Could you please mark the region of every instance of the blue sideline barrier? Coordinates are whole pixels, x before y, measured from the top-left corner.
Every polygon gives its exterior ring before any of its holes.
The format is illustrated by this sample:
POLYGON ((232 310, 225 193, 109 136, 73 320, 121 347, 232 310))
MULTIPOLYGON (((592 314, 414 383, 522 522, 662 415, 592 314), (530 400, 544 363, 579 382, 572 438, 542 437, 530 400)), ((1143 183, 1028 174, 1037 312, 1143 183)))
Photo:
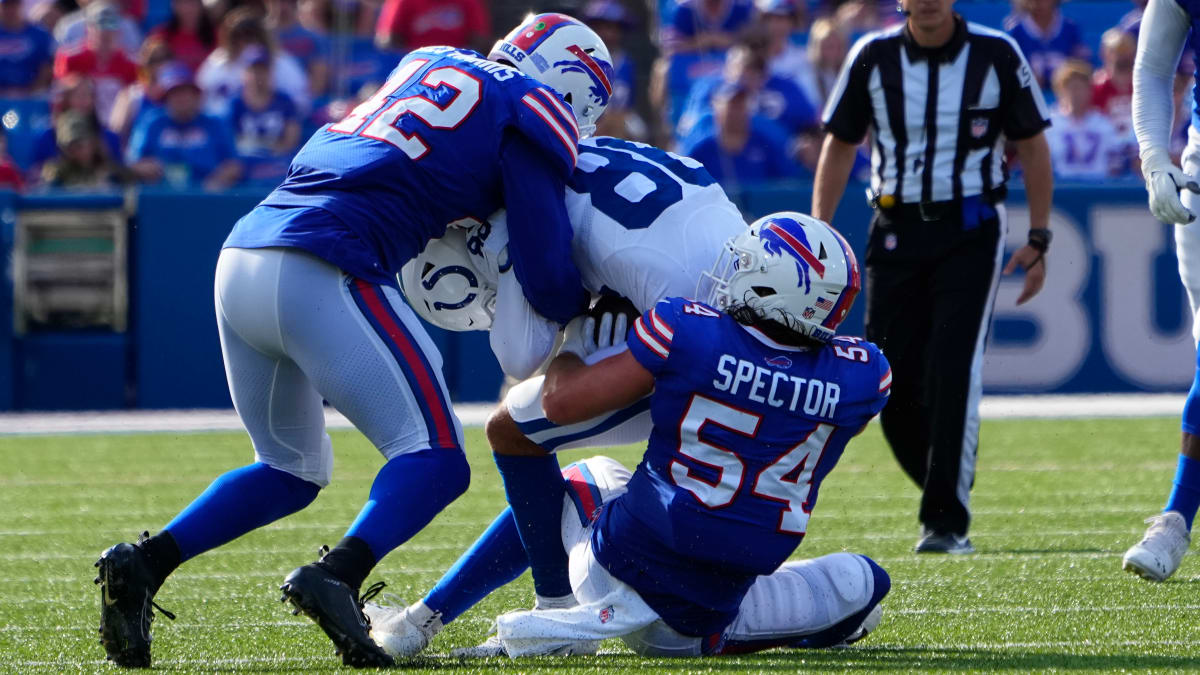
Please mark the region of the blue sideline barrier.
MULTIPOLYGON (((1021 278, 1006 278, 1000 283, 991 347, 981 369, 988 392, 1047 393, 1123 391, 1183 391, 1190 385, 1193 359, 1189 310, 1177 275, 1170 228, 1154 222, 1145 209, 1145 192, 1138 184, 1100 187, 1058 186, 1052 223, 1056 231, 1047 287, 1037 299, 1019 308, 1014 305, 1021 278)), ((5 274, 0 303, 0 409, 116 407, 228 407, 229 401, 213 316, 212 281, 220 246, 233 223, 262 197, 261 191, 214 194, 146 190, 140 194, 131 228, 130 273, 131 313, 128 334, 113 338, 93 333, 32 333, 15 340, 12 334, 11 272, 5 274)), ((502 378, 483 333, 451 333, 430 329, 445 361, 445 374, 453 399, 463 401, 495 400, 502 378)), ((11 257, 13 211, 34 208, 112 208, 115 199, 67 195, 24 197, 0 194, 0 237, 7 264, 11 257)), ((809 185, 770 187, 736 196, 748 218, 777 210, 808 210, 812 194, 809 185)), ((835 221, 857 252, 865 246, 870 212, 862 198, 862 187, 850 186, 835 221)), ((1023 242, 1027 219, 1020 189, 1008 199, 1010 220, 1009 251, 1023 242)), ((845 333, 862 331, 861 301, 845 324, 845 333)))

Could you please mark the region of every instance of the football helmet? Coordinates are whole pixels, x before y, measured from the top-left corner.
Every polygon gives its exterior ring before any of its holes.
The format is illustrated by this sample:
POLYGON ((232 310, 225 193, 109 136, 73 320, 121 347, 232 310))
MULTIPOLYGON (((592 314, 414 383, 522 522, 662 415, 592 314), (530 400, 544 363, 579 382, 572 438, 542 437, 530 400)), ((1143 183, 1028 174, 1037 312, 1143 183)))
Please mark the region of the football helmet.
POLYGON ((510 63, 520 71, 556 91, 573 110, 582 138, 590 135, 595 131, 596 122, 607 106, 613 91, 614 67, 609 51, 599 36, 582 22, 563 14, 547 13, 528 16, 520 25, 494 45, 488 56, 490 60, 510 63))
POLYGON ((780 212, 758 219, 744 232, 729 239, 711 272, 703 274, 697 287, 697 298, 723 310, 743 304, 803 335, 826 343, 834 337, 837 327, 846 317, 861 286, 860 267, 846 240, 831 226, 813 217, 796 212, 780 212))
POLYGON ((423 251, 403 266, 398 277, 402 291, 415 311, 426 321, 436 326, 453 331, 488 330, 492 324, 497 290, 477 266, 477 259, 470 254, 468 247, 469 230, 457 227, 448 227, 443 238, 431 240, 423 251))

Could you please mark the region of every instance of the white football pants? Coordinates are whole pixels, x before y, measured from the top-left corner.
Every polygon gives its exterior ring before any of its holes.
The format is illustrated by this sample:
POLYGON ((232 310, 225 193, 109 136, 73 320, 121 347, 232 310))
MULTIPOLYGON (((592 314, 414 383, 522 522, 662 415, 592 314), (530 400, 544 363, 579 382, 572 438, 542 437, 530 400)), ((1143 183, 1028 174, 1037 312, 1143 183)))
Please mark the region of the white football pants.
POLYGON ((229 248, 222 250, 217 265, 215 288, 216 315, 227 378, 234 405, 252 440, 258 461, 323 487, 331 481, 333 462, 331 442, 325 431, 323 398, 344 414, 388 459, 413 450, 462 447, 462 428, 453 411, 441 372, 442 359, 418 320, 396 289, 369 283, 346 275, 338 268, 295 248, 238 249, 229 248))
MULTIPOLYGON (((623 465, 607 457, 593 457, 564 469, 569 488, 562 515, 562 540, 568 553, 571 585, 579 605, 569 609, 516 611, 497 617, 497 634, 512 657, 545 653, 554 647, 578 641, 620 638, 634 651, 643 656, 675 657, 703 655, 704 639, 681 634, 663 622, 630 586, 612 576, 595 558, 591 542, 592 526, 600 505, 621 496, 631 475, 623 465)), ((739 613, 724 635, 727 640, 748 641, 800 637, 824 630, 867 608, 874 591, 874 574, 860 555, 837 553, 806 561, 788 562, 773 574, 757 578, 742 602, 739 613)))

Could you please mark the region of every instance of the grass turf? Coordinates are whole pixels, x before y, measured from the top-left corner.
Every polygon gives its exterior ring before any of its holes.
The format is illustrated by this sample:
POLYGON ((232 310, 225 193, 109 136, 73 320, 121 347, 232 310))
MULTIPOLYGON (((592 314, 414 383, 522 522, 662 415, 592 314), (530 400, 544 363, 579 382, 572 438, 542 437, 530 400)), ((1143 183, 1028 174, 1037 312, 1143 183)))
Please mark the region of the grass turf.
MULTIPOLYGON (((461 662, 440 655, 483 639, 492 615, 530 604, 533 592, 527 575, 462 617, 434 641, 430 656, 412 665, 433 670, 611 672, 616 669, 720 671, 871 671, 1196 670, 1200 666, 1200 564, 1191 556, 1169 583, 1151 584, 1119 571, 1120 554, 1143 532, 1142 518, 1159 510, 1173 475, 1179 423, 1171 419, 1000 421, 985 422, 971 536, 980 553, 964 557, 918 557, 910 552, 916 537, 917 490, 902 476, 874 424, 849 450, 823 486, 800 557, 847 550, 871 556, 890 572, 893 582, 880 629, 850 650, 776 651, 742 657, 672 662, 640 659, 612 640, 601 657, 561 660, 461 662)), ((248 461, 248 441, 237 433, 0 438, 0 514, 0 671, 110 670, 96 641, 98 595, 91 564, 102 549, 143 529, 157 530, 219 473, 248 461)), ((319 543, 335 543, 355 516, 381 460, 361 435, 334 433, 337 460, 334 482, 309 509, 185 564, 166 584, 156 600, 179 615, 178 621, 155 620, 154 663, 159 669, 309 672, 341 668, 326 637, 304 617, 292 617, 278 601, 277 587, 287 571, 312 559, 319 543)), ((474 472, 471 489, 422 533, 383 561, 372 576, 408 602, 422 595, 503 506, 502 489, 479 430, 470 430, 467 439, 474 472)), ((634 447, 605 451, 632 467, 640 454, 634 447)))

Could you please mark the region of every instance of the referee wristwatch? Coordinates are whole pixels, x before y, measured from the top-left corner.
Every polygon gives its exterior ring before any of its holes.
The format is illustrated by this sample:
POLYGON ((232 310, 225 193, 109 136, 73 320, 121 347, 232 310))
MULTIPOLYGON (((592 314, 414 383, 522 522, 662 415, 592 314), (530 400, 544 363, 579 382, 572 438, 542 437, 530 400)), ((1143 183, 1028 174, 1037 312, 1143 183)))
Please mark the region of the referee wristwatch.
POLYGON ((1052 231, 1049 228, 1042 227, 1038 228, 1030 228, 1028 234, 1027 245, 1038 252, 1038 257, 1025 268, 1029 270, 1040 262, 1044 264, 1044 257, 1048 250, 1053 237, 1052 231))

